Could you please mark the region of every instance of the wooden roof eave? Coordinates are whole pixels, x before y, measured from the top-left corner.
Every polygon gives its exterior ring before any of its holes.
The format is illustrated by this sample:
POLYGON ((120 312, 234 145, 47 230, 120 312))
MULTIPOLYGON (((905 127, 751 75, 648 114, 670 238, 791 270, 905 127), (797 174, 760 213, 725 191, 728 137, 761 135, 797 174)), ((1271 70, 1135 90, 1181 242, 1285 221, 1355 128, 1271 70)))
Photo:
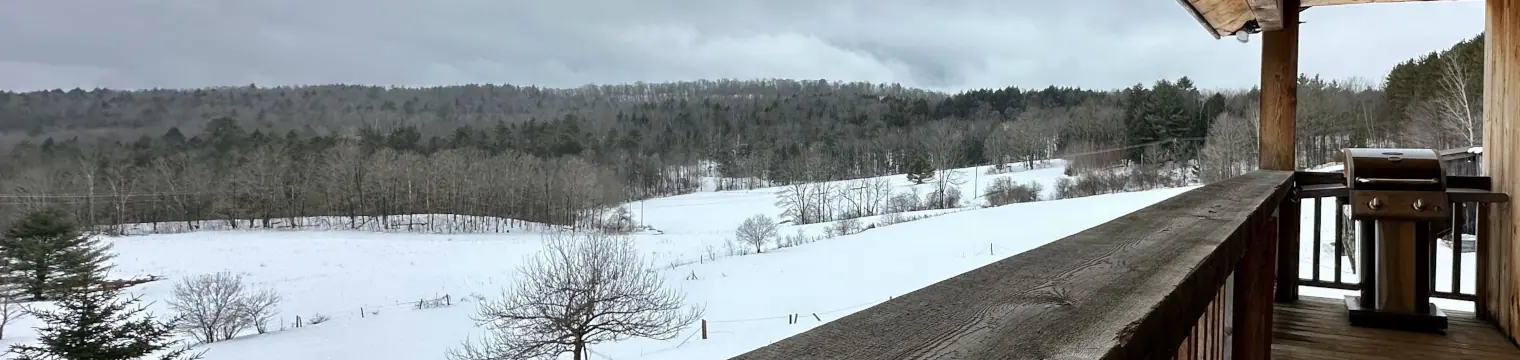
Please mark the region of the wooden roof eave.
MULTIPOLYGON (((1215 39, 1244 30, 1252 33, 1277 30, 1283 27, 1284 11, 1283 0, 1177 0, 1215 39)), ((1453 0, 1299 0, 1297 4, 1299 12, 1319 6, 1360 5, 1365 4, 1435 1, 1455 1, 1453 0)))
POLYGON ((1195 19, 1201 25, 1216 39, 1220 39, 1221 37, 1217 30, 1206 18, 1195 5, 1192 1, 1188 0, 1177 0, 1195 19))
POLYGON ((1179 0, 1186 10, 1217 39, 1229 35, 1234 35, 1243 30, 1249 33, 1278 30, 1283 26, 1283 9, 1290 6, 1284 6, 1284 0, 1179 0))

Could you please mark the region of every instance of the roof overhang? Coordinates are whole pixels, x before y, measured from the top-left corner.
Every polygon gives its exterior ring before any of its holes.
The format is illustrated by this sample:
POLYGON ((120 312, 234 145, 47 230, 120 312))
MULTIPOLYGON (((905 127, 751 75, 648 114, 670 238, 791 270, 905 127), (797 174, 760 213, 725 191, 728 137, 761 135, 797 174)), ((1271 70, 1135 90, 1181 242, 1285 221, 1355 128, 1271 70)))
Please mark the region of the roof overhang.
MULTIPOLYGON (((1282 28, 1283 11, 1282 0, 1178 0, 1210 34, 1216 38, 1233 35, 1242 30, 1252 32, 1277 30, 1282 28)), ((1316 6, 1325 6, 1419 1, 1444 1, 1442 0, 1300 0, 1300 10, 1316 6)))

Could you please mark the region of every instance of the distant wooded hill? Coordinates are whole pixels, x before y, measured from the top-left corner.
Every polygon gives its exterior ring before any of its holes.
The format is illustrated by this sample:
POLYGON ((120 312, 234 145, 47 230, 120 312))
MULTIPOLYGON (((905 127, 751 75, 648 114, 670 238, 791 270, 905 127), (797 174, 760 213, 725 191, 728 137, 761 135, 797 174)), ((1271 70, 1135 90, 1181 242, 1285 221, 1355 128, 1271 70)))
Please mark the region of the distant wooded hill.
MULTIPOLYGON (((1187 77, 1115 90, 1010 87, 945 94, 893 85, 794 80, 725 80, 552 89, 504 85, 475 85, 412 89, 346 85, 261 88, 254 86, 184 90, 0 92, 0 213, 0 221, 16 209, 67 203, 88 223, 107 223, 302 216, 444 213, 496 216, 559 224, 575 223, 590 210, 632 199, 693 191, 700 175, 767 179, 778 183, 853 178, 903 172, 910 159, 921 159, 940 169, 1079 154, 1105 154, 1077 167, 1107 167, 1122 161, 1173 166, 1205 179, 1229 176, 1254 160, 1256 90, 1203 93, 1187 77)), ((1395 67, 1384 83, 1300 78, 1300 163, 1316 164, 1331 160, 1340 147, 1390 143, 1447 148, 1473 142, 1474 119, 1481 119, 1481 37, 1395 67)))

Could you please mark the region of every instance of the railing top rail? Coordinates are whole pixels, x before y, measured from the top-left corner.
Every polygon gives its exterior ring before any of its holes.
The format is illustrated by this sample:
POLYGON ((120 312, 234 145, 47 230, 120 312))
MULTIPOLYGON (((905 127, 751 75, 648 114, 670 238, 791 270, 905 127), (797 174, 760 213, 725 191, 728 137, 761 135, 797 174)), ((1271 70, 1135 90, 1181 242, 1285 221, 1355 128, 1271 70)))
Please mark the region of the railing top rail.
MULTIPOLYGON (((1291 188, 1292 172, 1257 171, 1231 179, 1204 186, 1071 236, 954 277, 742 355, 735 359, 900 359, 913 358, 1006 359, 1100 359, 1133 358, 1175 350, 1242 257, 1253 232, 1262 228, 1291 188)), ((1017 228, 1010 228, 1009 236, 1017 236, 1017 228)))

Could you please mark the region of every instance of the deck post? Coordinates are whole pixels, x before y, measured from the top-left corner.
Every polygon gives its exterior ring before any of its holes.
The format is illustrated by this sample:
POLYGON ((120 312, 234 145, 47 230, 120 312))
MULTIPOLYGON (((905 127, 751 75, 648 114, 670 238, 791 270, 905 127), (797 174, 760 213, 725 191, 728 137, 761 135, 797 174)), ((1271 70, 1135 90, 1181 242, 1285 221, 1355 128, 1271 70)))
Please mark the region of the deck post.
MULTIPOLYGON (((1520 149, 1520 2, 1508 0, 1486 0, 1485 64, 1484 83, 1484 159, 1486 167, 1492 177, 1493 191, 1514 194, 1520 189, 1520 159, 1515 152, 1520 149)), ((1511 340, 1520 339, 1520 279, 1520 247, 1515 244, 1520 216, 1513 208, 1514 202, 1492 204, 1485 241, 1493 241, 1486 249, 1492 251, 1484 266, 1491 266, 1484 274, 1494 279, 1480 279, 1496 286, 1484 290, 1497 304, 1484 304, 1496 308, 1493 320, 1511 340)))
POLYGON ((1233 296, 1232 303, 1231 358, 1241 360, 1271 360, 1272 317, 1273 304, 1269 297, 1272 292, 1274 261, 1276 254, 1279 227, 1276 222, 1263 218, 1263 222, 1248 224, 1251 234, 1247 242, 1246 254, 1237 267, 1234 276, 1233 296))
MULTIPOLYGON (((1259 135, 1259 165, 1260 169, 1292 171, 1296 169, 1295 125, 1296 121, 1296 94, 1298 74, 1299 20, 1300 0, 1281 0, 1282 26, 1280 30, 1262 32, 1261 93, 1259 135)), ((1279 302, 1296 302, 1298 295, 1299 231, 1291 231, 1279 231, 1275 300, 1279 302)), ((1284 230, 1289 226, 1297 225, 1297 201, 1287 201, 1281 209, 1278 220, 1284 230)))

